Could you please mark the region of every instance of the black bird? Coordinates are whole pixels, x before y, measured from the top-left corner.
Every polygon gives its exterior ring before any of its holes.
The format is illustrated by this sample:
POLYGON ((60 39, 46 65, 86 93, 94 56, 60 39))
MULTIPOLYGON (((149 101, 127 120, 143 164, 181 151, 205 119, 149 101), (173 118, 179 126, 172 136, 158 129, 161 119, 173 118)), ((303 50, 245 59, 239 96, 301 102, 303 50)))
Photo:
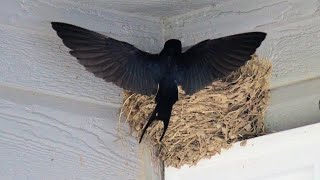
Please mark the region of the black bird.
POLYGON ((112 82, 122 88, 130 91, 136 93, 150 96, 156 94, 155 100, 156 106, 144 128, 139 143, 141 141, 146 130, 154 120, 162 120, 164 125, 163 133, 159 140, 161 141, 168 127, 172 109, 173 106, 178 99, 178 91, 177 87, 179 84, 188 96, 211 84, 212 82, 227 76, 232 72, 238 69, 246 63, 256 51, 266 37, 266 33, 260 32, 251 32, 233 35, 215 39, 211 39, 205 40, 193 46, 182 54, 182 46, 180 41, 176 39, 171 39, 165 42, 164 47, 159 54, 150 54, 139 49, 128 43, 111 38, 93 31, 69 24, 58 22, 52 22, 52 26, 65 45, 71 49, 70 54, 78 59, 79 63, 96 76, 102 78, 107 82, 112 82))

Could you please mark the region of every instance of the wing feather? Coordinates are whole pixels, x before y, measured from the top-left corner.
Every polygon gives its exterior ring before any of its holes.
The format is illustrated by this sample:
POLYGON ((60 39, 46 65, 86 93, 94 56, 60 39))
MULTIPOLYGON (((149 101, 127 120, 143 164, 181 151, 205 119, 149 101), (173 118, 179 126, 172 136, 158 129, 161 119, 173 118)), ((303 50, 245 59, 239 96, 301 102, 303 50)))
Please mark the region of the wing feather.
POLYGON ((120 87, 133 92, 146 95, 150 95, 156 92, 160 75, 156 69, 159 68, 158 59, 159 56, 155 54, 151 54, 144 52, 125 42, 119 41, 98 33, 76 26, 69 24, 57 22, 52 22, 52 26, 53 28, 66 46, 71 49, 68 53, 77 58, 79 63, 85 67, 87 71, 92 72, 95 76, 103 79, 108 82, 112 82, 120 87))
POLYGON ((178 82, 189 96, 190 95, 209 85, 214 81, 227 76, 242 66, 246 64, 246 63, 256 51, 266 36, 266 33, 260 32, 248 32, 250 33, 245 33, 228 36, 216 39, 208 40, 203 41, 193 46, 183 53, 181 57, 178 61, 178 82))

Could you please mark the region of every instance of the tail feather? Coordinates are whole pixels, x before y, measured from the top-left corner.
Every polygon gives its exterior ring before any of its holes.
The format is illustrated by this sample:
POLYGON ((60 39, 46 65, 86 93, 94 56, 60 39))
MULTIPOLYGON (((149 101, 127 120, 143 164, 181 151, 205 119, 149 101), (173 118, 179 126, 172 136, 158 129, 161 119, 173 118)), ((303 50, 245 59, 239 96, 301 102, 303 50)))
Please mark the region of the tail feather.
POLYGON ((163 141, 162 140, 168 128, 169 122, 171 116, 172 106, 169 107, 165 106, 159 106, 159 104, 157 104, 150 117, 142 132, 142 134, 140 138, 139 143, 141 143, 143 137, 147 129, 152 123, 152 122, 156 120, 160 120, 163 121, 163 132, 161 136, 159 141, 163 141))
POLYGON ((141 143, 143 137, 147 129, 152 123, 152 122, 156 120, 156 116, 158 108, 158 106, 157 104, 151 115, 149 119, 142 132, 142 134, 140 138, 139 143, 141 143))
POLYGON ((177 85, 175 81, 171 81, 167 79, 164 79, 164 80, 160 82, 158 91, 155 100, 157 104, 150 117, 146 125, 143 130, 139 143, 140 143, 147 129, 152 123, 152 122, 156 120, 160 120, 163 121, 163 132, 160 138, 160 142, 162 140, 167 130, 169 123, 173 106, 176 102, 178 99, 178 92, 177 85))
POLYGON ((169 124, 170 117, 169 115, 169 118, 164 119, 162 120, 163 122, 164 127, 163 128, 163 132, 161 136, 159 141, 163 141, 162 140, 165 134, 169 124))

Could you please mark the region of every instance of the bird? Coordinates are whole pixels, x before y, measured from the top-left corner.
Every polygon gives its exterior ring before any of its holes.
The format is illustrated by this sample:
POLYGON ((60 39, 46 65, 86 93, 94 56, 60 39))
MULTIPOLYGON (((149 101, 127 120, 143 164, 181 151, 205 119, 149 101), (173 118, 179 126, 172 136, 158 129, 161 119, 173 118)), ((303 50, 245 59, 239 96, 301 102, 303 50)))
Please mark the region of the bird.
POLYGON ((251 59, 266 37, 267 33, 258 31, 241 33, 213 39, 206 39, 192 46, 184 52, 181 41, 177 39, 170 39, 165 42, 162 50, 158 53, 148 53, 126 42, 118 40, 94 31, 70 24, 61 22, 51 22, 52 27, 56 33, 62 40, 63 44, 70 49, 69 53, 78 60, 79 63, 84 66, 86 70, 92 73, 97 77, 103 79, 107 82, 113 83, 119 87, 137 94, 149 96, 155 96, 156 105, 142 131, 139 142, 141 142, 147 129, 155 120, 159 120, 163 122, 163 131, 159 141, 161 142, 168 128, 173 106, 178 100, 178 85, 182 88, 186 95, 191 95, 195 93, 216 81, 226 77, 241 67, 245 65, 247 61, 251 59))

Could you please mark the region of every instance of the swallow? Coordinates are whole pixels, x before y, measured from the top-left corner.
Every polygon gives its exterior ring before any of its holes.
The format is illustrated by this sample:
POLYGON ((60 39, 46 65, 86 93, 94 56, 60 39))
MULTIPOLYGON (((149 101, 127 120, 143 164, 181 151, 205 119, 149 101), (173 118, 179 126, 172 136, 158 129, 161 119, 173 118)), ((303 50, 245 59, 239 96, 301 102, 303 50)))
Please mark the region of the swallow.
POLYGON ((200 42, 192 46, 184 52, 182 52, 182 45, 180 40, 176 39, 171 39, 166 41, 162 50, 156 54, 152 54, 141 50, 130 44, 84 28, 69 24, 60 22, 51 22, 52 27, 62 40, 64 45, 70 49, 69 53, 77 59, 79 63, 83 65, 86 70, 103 79, 107 82, 111 82, 119 87, 134 93, 150 96, 155 95, 155 99, 156 105, 143 129, 139 142, 140 143, 148 127, 156 120, 161 120, 163 123, 163 132, 159 141, 162 141, 168 127, 171 115, 173 105, 178 101, 178 86, 181 86, 186 95, 191 95, 216 81, 229 75, 233 72, 244 66, 264 40, 267 34, 263 32, 250 32, 238 34, 212 39, 208 39, 200 42))

